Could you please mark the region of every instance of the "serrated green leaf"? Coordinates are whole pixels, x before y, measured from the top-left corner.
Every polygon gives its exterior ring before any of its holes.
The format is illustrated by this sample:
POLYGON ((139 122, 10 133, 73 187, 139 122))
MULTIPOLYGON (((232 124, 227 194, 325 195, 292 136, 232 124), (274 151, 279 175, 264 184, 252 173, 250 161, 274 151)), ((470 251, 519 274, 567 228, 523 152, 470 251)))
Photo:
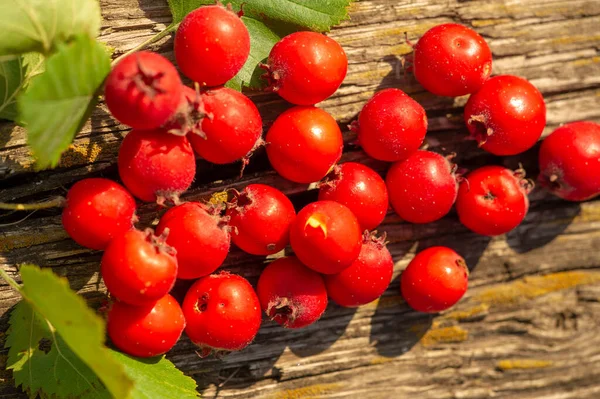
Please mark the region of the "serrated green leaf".
POLYGON ((135 381, 135 385, 131 395, 131 399, 146 399, 150 398, 165 399, 193 399, 199 396, 196 390, 197 386, 195 380, 185 375, 163 356, 144 359, 132 357, 116 351, 111 351, 113 355, 125 368, 126 373, 135 381))
POLYGON ((79 36, 69 44, 59 46, 56 53, 47 58, 44 72, 31 80, 30 87, 19 98, 18 103, 20 113, 28 131, 28 143, 37 161, 37 168, 44 168, 57 165, 62 153, 66 150, 76 134, 88 118, 96 103, 98 91, 110 69, 110 59, 103 45, 86 36, 79 36))
POLYGON ((4 119, 19 122, 17 104, 17 95, 21 92, 26 89, 30 77, 42 69, 43 63, 43 57, 38 53, 29 53, 22 56, 8 56, 0 61, 0 119, 4 119))
POLYGON ((100 9, 98 0, 1 0, 0 5, 0 26, 2 26, 2 34, 0 38, 0 55, 21 54, 33 51, 48 54, 59 44, 79 34, 86 34, 92 37, 98 36, 101 20, 100 9))
POLYGON ((173 18, 173 23, 177 23, 181 22, 186 15, 193 10, 203 5, 214 5, 216 1, 206 0, 168 0, 168 4, 173 18))
POLYGON ((265 62, 273 46, 280 40, 280 36, 276 34, 260 21, 245 17, 241 17, 247 27, 250 34, 251 42, 251 50, 248 59, 243 67, 237 75, 232 80, 240 82, 239 86, 249 87, 254 89, 258 89, 264 86, 264 82, 260 77, 266 72, 258 66, 261 62, 265 62))

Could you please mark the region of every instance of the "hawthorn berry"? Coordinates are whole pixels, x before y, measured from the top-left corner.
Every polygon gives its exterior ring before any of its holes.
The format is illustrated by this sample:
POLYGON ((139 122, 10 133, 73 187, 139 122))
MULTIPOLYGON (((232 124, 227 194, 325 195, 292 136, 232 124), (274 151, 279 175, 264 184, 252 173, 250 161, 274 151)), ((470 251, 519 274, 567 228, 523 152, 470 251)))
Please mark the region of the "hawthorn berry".
POLYGON ((289 243, 289 234, 290 226, 297 215, 292 203, 285 194, 273 187, 261 184, 250 184, 241 192, 236 192, 226 212, 226 216, 230 218, 229 225, 232 229, 232 240, 241 250, 254 255, 267 255, 279 252, 289 243))
POLYGON ((123 58, 112 70, 106 79, 105 88, 105 101, 112 115, 120 122, 130 126, 135 129, 154 129, 163 125, 176 111, 179 105, 182 91, 182 83, 176 68, 165 58, 157 53, 146 51, 140 51, 123 58))
POLYGON ((198 8, 187 14, 181 22, 177 30, 174 41, 174 48, 176 61, 183 74, 203 87, 220 86, 232 78, 239 72, 249 56, 250 48, 250 37, 246 27, 238 15, 221 5, 217 4, 198 8))
POLYGON ((462 25, 453 23, 448 23, 435 26, 430 29, 422 36, 414 47, 414 52, 412 58, 412 68, 417 81, 428 91, 437 95, 454 97, 473 93, 479 90, 492 73, 492 53, 486 41, 475 31, 462 25))
POLYGON ((224 272, 200 278, 190 288, 186 295, 182 306, 187 325, 185 330, 190 340, 201 348, 200 354, 205 357, 213 351, 234 351, 241 350, 252 342, 260 327, 261 321, 261 308, 257 295, 248 281, 240 276, 224 272))
POLYGON ((542 95, 537 88, 525 79, 510 75, 500 75, 487 80, 479 91, 470 96, 465 107, 464 118, 466 124, 471 135, 484 150, 496 155, 515 155, 530 149, 540 137, 546 124, 546 106, 542 95))
POLYGON ((358 221, 350 209, 344 205, 331 201, 317 201, 306 206, 299 212, 290 229, 290 241, 292 249, 301 262, 317 272, 325 274, 333 274, 338 273, 348 267, 358 258, 362 243, 362 236, 358 221))
POLYGON ((166 199, 176 200, 180 194, 188 189, 194 179, 196 168, 194 152, 188 140, 184 137, 168 134, 166 130, 159 129, 155 130, 132 130, 122 141, 118 156, 118 168, 121 179, 129 191, 139 199, 149 202, 157 201, 161 204, 166 199))
POLYGON ((267 145, 266 150, 270 163, 277 173, 289 180, 298 183, 310 183, 318 181, 327 175, 335 164, 341 157, 343 149, 343 139, 341 131, 334 118, 326 112, 318 108, 310 106, 296 106, 283 112, 273 123, 266 136, 267 145))
POLYGON ((378 238, 375 234, 366 232, 363 236, 362 246, 359 256, 350 266, 339 273, 324 276, 328 294, 337 304, 346 307, 358 307, 369 303, 380 297, 389 285, 392 277, 394 264, 392 257, 385 244, 385 237, 378 238))
POLYGON ((320 274, 303 265, 297 258, 292 256, 278 259, 268 265, 261 274, 257 286, 257 293, 262 307, 269 318, 286 328, 300 328, 305 327, 317 321, 326 309, 328 301, 327 292, 323 278, 320 274))
POLYGON ((267 65, 263 67, 268 70, 267 77, 270 83, 270 88, 288 102, 299 105, 313 105, 330 97, 339 87, 346 76, 348 64, 347 56, 338 42, 320 33, 305 31, 300 31, 286 36, 274 45, 269 55, 267 65))
POLYGON ((456 209, 461 223, 474 232, 482 235, 493 236, 504 234, 518 226, 526 216, 529 206, 528 194, 533 187, 533 183, 525 178, 525 172, 521 170, 513 171, 500 166, 485 166, 471 172, 461 181, 456 202, 456 209))
POLYGON ((320 185, 318 200, 329 200, 338 202, 348 207, 357 218, 362 230, 371 230, 381 224, 384 219, 388 209, 388 192, 384 180, 372 169, 359 163, 347 162, 336 166, 320 185))
POLYGON ((126 189, 117 183, 103 178, 88 178, 75 183, 68 192, 66 198, 66 205, 62 213, 62 223, 65 230, 79 245, 96 250, 103 250, 113 238, 120 235, 133 228, 133 224, 136 220, 136 204, 134 199, 126 189))
POLYGON ((401 291, 402 295, 410 307, 417 311, 431 313, 439 312, 450 308, 462 298, 467 289, 469 272, 465 260, 452 249, 441 246, 436 246, 423 250, 417 254, 401 274, 401 291))
POLYGON ((167 294, 174 285, 177 274, 177 262, 174 249, 168 246, 162 236, 155 236, 150 228, 145 231, 131 230, 113 239, 104 252, 101 262, 101 273, 107 289, 111 295, 123 302, 133 305, 144 305, 155 301, 167 294))
POLYGON ((540 169, 539 182, 557 196, 566 200, 575 201, 582 201, 596 197, 600 194, 600 124, 587 121, 581 121, 566 124, 556 129, 542 142, 539 154, 539 165, 540 169))
POLYGON ((434 152, 418 150, 405 160, 395 163, 390 169, 386 177, 386 182, 392 207, 401 219, 413 223, 428 223, 440 219, 450 211, 456 199, 458 191, 458 185, 454 165, 445 157, 434 152))
POLYGON ((169 209, 161 218, 156 228, 157 234, 168 233, 166 243, 175 249, 178 266, 177 277, 181 279, 194 279, 211 274, 222 265, 230 249, 230 234, 225 220, 218 213, 218 209, 211 209, 200 202, 188 202, 169 209))
POLYGON ((156 301, 140 306, 134 306, 118 301, 112 304, 108 313, 107 332, 113 344, 122 351, 130 355, 140 357, 154 357, 165 353, 173 347, 180 337, 186 325, 183 313, 177 301, 171 295, 167 294, 156 301))
POLYGON ((399 89, 390 88, 379 91, 368 101, 360 112, 356 126, 358 137, 358 142, 366 153, 371 157, 379 160, 391 162, 403 160, 419 149, 424 140, 427 130, 427 117, 422 106, 399 89))

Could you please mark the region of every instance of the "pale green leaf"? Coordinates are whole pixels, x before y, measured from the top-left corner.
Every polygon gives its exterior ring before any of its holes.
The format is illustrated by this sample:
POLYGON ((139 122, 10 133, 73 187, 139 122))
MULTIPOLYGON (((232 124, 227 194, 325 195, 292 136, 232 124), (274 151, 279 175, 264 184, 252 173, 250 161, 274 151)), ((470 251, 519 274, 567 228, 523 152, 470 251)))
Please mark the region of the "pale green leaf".
POLYGON ((17 95, 25 89, 30 78, 41 70, 43 65, 43 57, 38 53, 29 53, 22 56, 7 56, 0 60, 0 119, 4 119, 19 122, 17 104, 17 95))

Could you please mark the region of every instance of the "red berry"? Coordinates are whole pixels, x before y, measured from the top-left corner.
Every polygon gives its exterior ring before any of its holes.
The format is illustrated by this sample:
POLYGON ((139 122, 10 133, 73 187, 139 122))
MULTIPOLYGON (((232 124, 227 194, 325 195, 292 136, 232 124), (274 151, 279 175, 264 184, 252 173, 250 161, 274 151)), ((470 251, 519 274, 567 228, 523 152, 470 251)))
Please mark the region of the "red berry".
POLYGON ((434 152, 419 150, 405 160, 394 164, 390 169, 386 178, 386 182, 389 192, 391 205, 400 218, 411 223, 428 223, 440 219, 449 212, 457 197, 458 185, 454 170, 454 166, 448 159, 434 152))
POLYGON ((456 203, 456 209, 461 223, 468 228, 481 235, 492 236, 504 234, 518 226, 526 215, 529 205, 528 194, 532 187, 532 183, 524 178, 524 171, 519 170, 515 172, 500 166, 486 166, 469 173, 460 185, 456 203))
POLYGON ((405 159, 417 150, 423 142, 427 129, 427 117, 422 106, 399 89, 386 89, 377 93, 366 103, 358 117, 358 141, 366 153, 371 157, 379 160, 391 162, 405 159))
MULTIPOLYGON (((218 164, 224 164, 231 163, 250 156, 255 147, 262 143, 262 119, 254 103, 242 93, 225 87, 211 89, 201 94, 200 98, 202 110, 206 115, 198 120, 192 129, 192 133, 187 136, 196 152, 207 161, 218 164)), ((187 100, 193 104, 197 101, 197 93, 192 89, 186 86, 185 91, 187 100)), ((198 109, 196 105, 194 113, 198 109)))
POLYGON ((340 273, 325 276, 325 281, 329 297, 338 304, 345 307, 358 307, 369 303, 380 297, 389 285, 392 277, 394 264, 392 257, 385 245, 384 238, 378 238, 373 234, 365 233, 359 257, 351 265, 340 273))
POLYGON ((492 53, 486 41, 476 31, 458 24, 448 23, 436 26, 430 29, 425 33, 414 47, 413 66, 415 76, 419 83, 427 90, 437 95, 454 97, 473 93, 480 89, 492 72, 492 53))
POLYGON ((207 355, 212 351, 233 351, 240 350, 250 344, 258 332, 261 322, 261 310, 259 300, 250 283, 243 277, 226 272, 222 272, 201 278, 192 285, 185 297, 182 308, 187 324, 186 333, 191 340, 202 349, 202 355, 207 355))
POLYGON ((137 219, 135 215, 136 204, 134 199, 125 188, 113 181, 102 178, 88 178, 80 181, 73 185, 67 194, 65 207, 62 214, 62 224, 67 232, 78 244, 92 249, 103 250, 113 238, 122 234, 133 227, 133 222, 137 219))
POLYGON ((133 305, 143 305, 158 300, 169 292, 175 283, 177 272, 177 261, 175 257, 175 251, 164 242, 164 238, 155 236, 149 228, 144 232, 136 230, 131 230, 120 236, 116 237, 111 241, 103 255, 101 262, 101 272, 107 289, 111 295, 124 302, 133 305))
POLYGON ((168 134, 163 130, 132 130, 124 139, 119 150, 118 161, 119 174, 124 184, 130 192, 141 200, 149 202, 157 201, 161 202, 165 199, 174 199, 189 188, 194 178, 196 169, 195 157, 189 141, 184 137, 168 134))
POLYGON ((466 263, 463 258, 450 248, 439 246, 423 250, 415 256, 401 275, 401 292, 408 305, 415 310, 422 312, 434 313, 448 309, 458 302, 466 292, 468 284, 468 271, 466 263))
POLYGON ((196 202, 188 202, 169 209, 162 217, 156 228, 157 235, 168 231, 166 243, 176 249, 176 256, 178 264, 178 279, 194 279, 208 275, 222 265, 229 251, 230 245, 230 235, 224 221, 219 215, 212 212, 203 204, 196 202))
POLYGON ((172 296, 167 294, 156 301, 142 306, 133 306, 118 301, 113 303, 108 313, 107 330, 110 339, 117 348, 130 355, 140 357, 151 357, 163 354, 171 349, 177 342, 185 327, 185 321, 183 313, 178 303, 172 296))
POLYGON ((362 243, 362 236, 358 221, 350 209, 344 205, 331 201, 317 201, 306 206, 299 212, 290 229, 290 240, 292 248, 301 262, 319 273, 328 274, 338 273, 351 265, 358 257, 362 243))
POLYGON ((180 24, 175 37, 174 44, 175 56, 179 67, 184 75, 203 86, 218 86, 224 84, 238 73, 248 58, 250 50, 250 37, 247 29, 240 18, 233 12, 220 5, 213 5, 198 8, 186 15, 180 24))
POLYGON ((581 201, 593 198, 600 194, 600 124, 592 122, 582 121, 567 124, 557 129, 542 142, 539 155, 540 174, 539 179, 540 183, 547 188, 554 194, 561 198, 572 201, 581 201))
POLYGON ((107 78, 105 86, 105 101, 112 115, 122 123, 137 129, 152 129, 157 128, 164 124, 176 111, 180 102, 182 85, 178 72, 168 60, 159 54, 147 51, 141 51, 132 54, 121 60, 112 70, 107 78))
POLYGON ((292 256, 278 259, 268 265, 262 273, 258 281, 257 290, 261 305, 268 317, 286 328, 301 328, 309 325, 317 321, 326 309, 328 301, 326 287, 321 275, 303 265, 297 258, 292 256))
POLYGON ((385 217, 388 207, 388 194, 385 183, 379 174, 372 169, 359 163, 347 162, 335 167, 333 171, 320 186, 319 195, 319 200, 329 200, 341 203, 349 208, 357 218, 362 230, 371 230, 381 224, 385 217))
POLYGON ((512 75, 501 75, 489 79, 477 93, 471 95, 465 107, 464 118, 471 135, 484 150, 496 155, 514 155, 525 151, 532 147, 540 137, 546 124, 546 108, 542 94, 527 80, 512 75))
POLYGON ((333 117, 321 109, 310 106, 296 106, 282 113, 275 121, 266 135, 267 149, 267 154, 273 168, 283 177, 296 183, 309 183, 318 181, 325 177, 340 158, 343 150, 343 139, 340 129, 333 117))
POLYGON ((269 55, 266 69, 269 71, 268 76, 273 89, 284 99, 294 104, 303 105, 313 105, 330 97, 339 87, 346 76, 348 62, 345 52, 338 42, 319 33, 303 31, 293 33, 285 37, 275 44, 269 55))
POLYGON ((237 193, 231 203, 226 213, 230 218, 229 224, 233 230, 232 235, 233 242, 242 250, 253 255, 267 255, 279 252, 288 244, 290 226, 296 216, 295 210, 290 200, 280 191, 270 186, 259 184, 250 184, 241 193, 237 193))

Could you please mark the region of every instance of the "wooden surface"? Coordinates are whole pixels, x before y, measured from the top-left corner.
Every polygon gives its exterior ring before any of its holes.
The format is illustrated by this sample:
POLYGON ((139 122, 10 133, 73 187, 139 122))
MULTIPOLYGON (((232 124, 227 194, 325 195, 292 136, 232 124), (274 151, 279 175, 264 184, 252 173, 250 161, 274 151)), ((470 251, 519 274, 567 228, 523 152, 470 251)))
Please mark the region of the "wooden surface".
MULTIPOLYGON (((204 397, 286 399, 311 398, 600 398, 600 200, 577 204, 563 202, 536 189, 531 195, 531 210, 522 226, 507 235, 491 239, 472 234, 462 227, 453 213, 437 223, 422 225, 402 224, 391 212, 380 230, 387 231, 396 265, 393 281, 383 299, 354 311, 331 305, 319 323, 300 331, 288 331, 266 321, 253 346, 221 359, 199 359, 188 339, 183 339, 170 354, 171 359, 198 382, 204 397), (410 311, 399 295, 398 276, 416 251, 432 245, 448 245, 464 255, 472 271, 469 292, 453 310, 431 317, 410 311)), ((579 119, 600 120, 600 1, 594 0, 405 0, 359 1, 351 6, 351 19, 330 33, 349 54, 349 73, 338 93, 320 105, 346 126, 376 90, 386 87, 402 88, 425 106, 430 122, 428 141, 433 150, 458 153, 458 164, 470 169, 489 162, 515 167, 520 163, 535 177, 537 148, 517 157, 496 158, 476 149, 474 142, 467 141, 461 113, 466 98, 440 98, 429 95, 400 67, 400 57, 411 50, 404 42, 403 31, 414 41, 430 27, 450 20, 472 26, 488 40, 494 53, 493 74, 516 74, 530 79, 545 95, 548 109, 548 133, 561 123, 579 119)), ((0 126, 0 201, 30 202, 64 194, 68 186, 85 176, 117 177, 115 163, 118 146, 127 129, 111 119, 101 105, 56 170, 34 173, 22 130, 7 124, 0 126)), ((17 277, 14 265, 28 261, 53 268, 95 305, 103 298, 103 286, 97 274, 100 253, 77 247, 60 228, 60 210, 38 211, 20 224, 0 227, 0 265, 17 277)), ((102 38, 120 54, 171 22, 165 0, 101 0, 104 19, 102 38)), ((199 160, 197 180, 184 199, 201 199, 228 186, 242 187, 252 181, 272 184, 288 193, 299 206, 317 198, 314 190, 284 181, 269 170, 264 152, 254 157, 242 181, 235 178, 239 166, 215 167, 199 160)), ((263 261, 233 249, 226 266, 255 282, 263 261)), ((275 95, 253 94, 267 125, 286 107, 275 95)), ((18 299, 16 292, 1 284, 0 291, 1 332, 6 330, 7 311, 18 299)), ((22 397, 12 386, 9 372, 0 371, 0 398, 22 397)), ((354 136, 344 128, 347 145, 344 160, 366 160, 358 148, 351 144, 354 136)), ((142 225, 151 224, 155 207, 147 204, 141 208, 142 225)), ((172 40, 165 40, 154 47, 172 58, 172 40)), ((14 222, 25 216, 12 214, 1 218, 0 223, 14 222)), ((386 164, 365 161, 384 174, 386 164)), ((5 362, 6 350, 0 352, 0 366, 5 362)))

